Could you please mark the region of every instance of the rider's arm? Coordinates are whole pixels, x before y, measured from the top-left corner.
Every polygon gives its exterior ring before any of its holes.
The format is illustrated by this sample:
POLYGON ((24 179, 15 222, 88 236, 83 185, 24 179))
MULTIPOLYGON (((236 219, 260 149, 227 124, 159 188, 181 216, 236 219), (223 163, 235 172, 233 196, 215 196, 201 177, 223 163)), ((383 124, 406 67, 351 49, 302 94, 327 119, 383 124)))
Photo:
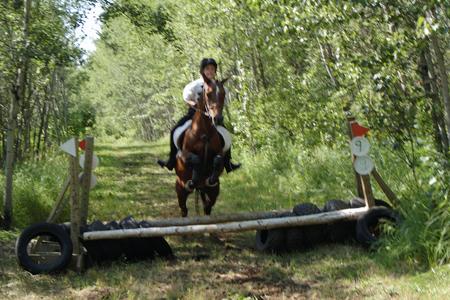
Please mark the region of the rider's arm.
POLYGON ((197 103, 194 101, 189 100, 185 100, 185 102, 189 105, 187 106, 194 107, 195 107, 197 103))
POLYGON ((196 98, 195 89, 196 81, 192 82, 187 85, 186 86, 183 91, 183 99, 189 106, 194 107, 197 103, 196 98))

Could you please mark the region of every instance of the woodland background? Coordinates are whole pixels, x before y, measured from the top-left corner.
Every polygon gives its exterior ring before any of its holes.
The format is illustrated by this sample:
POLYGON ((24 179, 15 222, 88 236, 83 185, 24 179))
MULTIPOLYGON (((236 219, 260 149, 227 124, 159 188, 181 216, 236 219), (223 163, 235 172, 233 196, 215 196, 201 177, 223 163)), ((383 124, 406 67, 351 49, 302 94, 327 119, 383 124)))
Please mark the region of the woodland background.
POLYGON ((198 65, 202 57, 214 57, 219 63, 218 77, 232 77, 227 84, 232 100, 225 113, 227 125, 234 134, 235 160, 244 162, 245 171, 258 185, 277 190, 289 189, 290 202, 295 198, 324 200, 344 190, 346 195, 352 195, 351 173, 336 173, 335 168, 349 161, 348 138, 346 134, 346 110, 356 116, 360 123, 371 128, 370 138, 374 160, 400 199, 397 207, 405 217, 405 222, 385 242, 384 253, 395 260, 402 259, 413 265, 427 268, 450 262, 449 142, 450 138, 450 103, 448 74, 450 69, 449 2, 444 0, 414 1, 398 0, 320 1, 233 0, 227 1, 155 1, 133 0, 102 1, 102 30, 94 53, 87 54, 79 47, 75 31, 96 1, 66 0, 0 0, 0 161, 4 171, 0 177, 1 219, 3 229, 22 228, 48 214, 56 183, 53 175, 63 164, 57 146, 71 136, 90 134, 105 140, 121 140, 166 141, 169 130, 186 109, 181 96, 184 85, 198 77, 198 65), (336 175, 343 175, 350 178, 343 182, 336 175))

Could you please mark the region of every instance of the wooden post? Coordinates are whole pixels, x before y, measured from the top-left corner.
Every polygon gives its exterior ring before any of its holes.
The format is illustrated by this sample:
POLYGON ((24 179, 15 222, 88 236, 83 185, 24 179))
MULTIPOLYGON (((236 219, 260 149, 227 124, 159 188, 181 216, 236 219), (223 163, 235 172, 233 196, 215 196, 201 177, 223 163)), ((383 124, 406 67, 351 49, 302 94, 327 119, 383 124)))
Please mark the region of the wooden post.
POLYGON ((87 223, 89 200, 90 185, 92 172, 93 153, 94 147, 94 138, 90 136, 85 138, 86 143, 85 154, 85 158, 83 172, 81 187, 81 197, 80 202, 81 206, 80 210, 81 220, 80 219, 81 225, 86 225, 87 223))
POLYGON ((81 259, 80 234, 80 214, 79 191, 79 180, 78 176, 79 170, 78 139, 79 138, 75 138, 75 157, 70 156, 70 167, 71 189, 71 237, 73 245, 73 254, 77 271, 81 271, 81 259))
MULTIPOLYGON (((357 189, 357 193, 360 198, 363 198, 364 196, 363 188, 362 187, 361 176, 354 170, 353 170, 355 177, 355 181, 357 189)), ((353 134, 351 129, 351 125, 354 121, 355 123, 355 117, 351 116, 349 116, 347 117, 348 133, 350 138, 350 142, 353 138, 353 134)), ((352 153, 352 164, 355 160, 355 157, 352 153)))
POLYGON ((391 202, 393 204, 397 204, 398 201, 396 196, 395 194, 384 181, 376 169, 377 168, 374 168, 371 173, 378 184, 384 193, 391 202))
POLYGON ((70 185, 71 179, 70 175, 66 180, 63 185, 63 187, 55 202, 55 204, 47 220, 48 223, 52 223, 60 214, 66 202, 66 201, 63 200, 67 199, 64 196, 68 189, 70 185))
POLYGON ((369 175, 361 175, 361 179, 362 183, 364 197, 366 205, 366 207, 373 207, 375 204, 374 198, 370 182, 370 178, 369 175))

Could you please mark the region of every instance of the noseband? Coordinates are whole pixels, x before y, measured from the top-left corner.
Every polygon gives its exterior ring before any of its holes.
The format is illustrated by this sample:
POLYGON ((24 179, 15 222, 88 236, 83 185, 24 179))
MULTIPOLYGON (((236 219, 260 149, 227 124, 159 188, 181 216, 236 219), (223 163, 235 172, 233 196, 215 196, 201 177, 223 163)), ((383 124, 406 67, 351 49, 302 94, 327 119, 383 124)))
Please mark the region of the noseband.
MULTIPOLYGON (((195 110, 200 112, 211 120, 213 126, 216 126, 214 118, 211 116, 210 111, 210 107, 207 100, 207 97, 205 97, 205 89, 203 85, 201 96, 204 103, 204 111, 198 108, 194 107, 195 110)), ((217 89, 217 85, 216 83, 216 87, 217 89)), ((216 95, 216 96, 217 97, 219 95, 216 95)), ((217 91, 215 92, 217 93, 217 91)))

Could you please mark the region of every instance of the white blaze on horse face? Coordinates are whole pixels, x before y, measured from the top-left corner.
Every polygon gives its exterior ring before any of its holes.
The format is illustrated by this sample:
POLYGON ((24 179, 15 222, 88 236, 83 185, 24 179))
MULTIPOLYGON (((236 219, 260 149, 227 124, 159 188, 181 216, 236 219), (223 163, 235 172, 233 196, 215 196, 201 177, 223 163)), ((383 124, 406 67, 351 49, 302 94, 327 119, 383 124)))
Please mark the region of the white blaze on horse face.
MULTIPOLYGON (((222 105, 220 105, 220 88, 216 81, 213 81, 214 84, 211 91, 211 89, 209 89, 210 93, 208 96, 207 100, 207 104, 209 112, 209 114, 213 119, 220 115, 222 105)), ((208 87, 211 88, 211 87, 212 86, 208 87)))
POLYGON ((225 95, 225 90, 222 83, 216 80, 208 80, 205 75, 204 78, 205 82, 203 88, 203 98, 205 102, 205 110, 207 113, 207 115, 213 119, 213 123, 216 117, 220 116, 223 108, 225 95))

